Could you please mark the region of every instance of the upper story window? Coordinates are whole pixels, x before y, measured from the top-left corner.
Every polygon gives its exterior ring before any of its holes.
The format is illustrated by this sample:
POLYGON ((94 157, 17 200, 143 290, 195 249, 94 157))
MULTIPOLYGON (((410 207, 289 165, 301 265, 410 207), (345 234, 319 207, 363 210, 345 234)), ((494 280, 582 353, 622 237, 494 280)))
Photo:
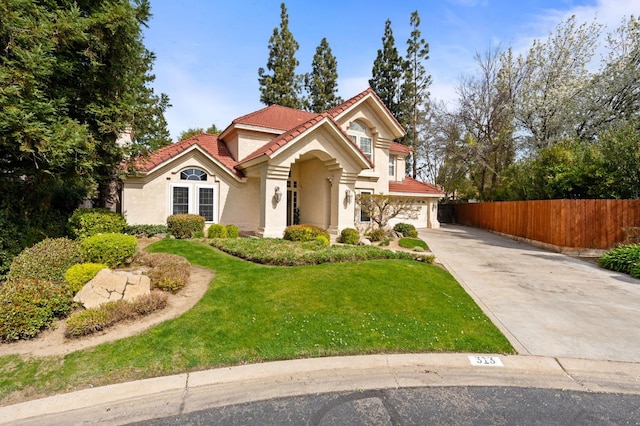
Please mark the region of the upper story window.
POLYGON ((364 154, 371 159, 373 158, 373 145, 371 136, 368 129, 358 121, 355 121, 349 124, 348 134, 351 138, 360 148, 364 154))
POLYGON ((193 168, 189 168, 191 169, 186 169, 180 172, 180 180, 201 181, 207 181, 207 174, 203 171, 199 169, 193 168))
POLYGON ((389 176, 395 177, 396 155, 389 155, 389 176))

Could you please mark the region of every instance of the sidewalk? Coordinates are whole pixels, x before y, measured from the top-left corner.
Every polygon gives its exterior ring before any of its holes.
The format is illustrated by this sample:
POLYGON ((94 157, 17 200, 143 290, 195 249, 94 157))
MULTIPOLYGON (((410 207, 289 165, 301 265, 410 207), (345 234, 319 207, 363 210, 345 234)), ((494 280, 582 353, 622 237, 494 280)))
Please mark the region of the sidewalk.
POLYGON ((346 391, 433 386, 506 386, 640 394, 640 364, 516 355, 493 355, 504 366, 473 366, 469 357, 474 354, 392 354, 380 355, 305 359, 223 368, 144 380, 84 390, 0 408, 0 424, 24 425, 83 424, 122 424, 162 417, 174 416, 208 408, 299 395, 346 391))

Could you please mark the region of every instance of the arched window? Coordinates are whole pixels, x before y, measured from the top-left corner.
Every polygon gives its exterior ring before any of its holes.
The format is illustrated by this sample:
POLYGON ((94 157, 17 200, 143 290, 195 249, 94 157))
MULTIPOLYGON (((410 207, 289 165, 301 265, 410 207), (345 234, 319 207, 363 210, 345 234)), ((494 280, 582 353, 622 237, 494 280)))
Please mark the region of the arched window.
POLYGON ((372 139, 370 135, 369 130, 361 122, 355 121, 350 123, 349 128, 347 132, 351 138, 360 148, 364 154, 371 159, 373 158, 373 148, 372 139))
POLYGON ((180 180, 203 181, 207 181, 207 173, 199 169, 194 168, 190 168, 184 170, 180 172, 180 180))
POLYGON ((202 170, 195 168, 188 168, 180 172, 180 181, 191 181, 189 182, 170 184, 170 214, 177 214, 188 213, 197 214, 203 216, 207 222, 214 222, 216 218, 215 187, 211 185, 198 184, 198 182, 205 182, 209 179, 207 173, 202 170))

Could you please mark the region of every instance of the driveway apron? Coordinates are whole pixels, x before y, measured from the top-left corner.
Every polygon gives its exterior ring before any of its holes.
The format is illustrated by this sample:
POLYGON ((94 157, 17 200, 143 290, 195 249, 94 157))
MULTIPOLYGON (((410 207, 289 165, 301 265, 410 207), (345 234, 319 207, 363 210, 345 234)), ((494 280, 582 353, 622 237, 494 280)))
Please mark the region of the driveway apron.
POLYGON ((436 261, 445 266, 507 337, 518 352, 524 354, 631 362, 640 362, 640 281, 623 274, 605 270, 592 263, 542 249, 479 229, 454 225, 444 225, 438 229, 421 229, 420 234, 436 256, 436 261))

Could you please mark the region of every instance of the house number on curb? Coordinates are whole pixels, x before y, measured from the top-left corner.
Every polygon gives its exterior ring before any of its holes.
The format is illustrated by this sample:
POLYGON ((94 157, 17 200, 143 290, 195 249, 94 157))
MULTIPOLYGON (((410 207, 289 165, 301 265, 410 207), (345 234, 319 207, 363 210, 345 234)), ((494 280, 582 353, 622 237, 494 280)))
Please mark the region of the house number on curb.
POLYGON ((468 356, 468 357, 472 366, 488 366, 503 367, 503 364, 499 357, 491 356, 468 356))

